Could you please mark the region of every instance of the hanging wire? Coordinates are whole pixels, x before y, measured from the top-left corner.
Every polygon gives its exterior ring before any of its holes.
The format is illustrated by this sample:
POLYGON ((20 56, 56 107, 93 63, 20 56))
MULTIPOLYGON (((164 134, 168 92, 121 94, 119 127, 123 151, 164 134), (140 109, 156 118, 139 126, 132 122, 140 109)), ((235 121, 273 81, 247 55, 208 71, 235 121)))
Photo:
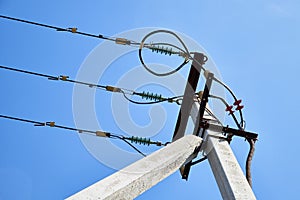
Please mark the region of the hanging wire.
POLYGON ((249 184, 252 189, 252 181, 251 168, 252 160, 254 155, 255 147, 255 140, 253 139, 247 139, 247 140, 249 143, 250 147, 246 162, 246 177, 249 184))
POLYGON ((128 141, 132 142, 133 143, 144 145, 148 145, 165 146, 168 144, 157 141, 152 141, 148 138, 136 137, 126 137, 122 135, 119 135, 113 134, 109 132, 99 131, 95 131, 84 129, 80 129, 66 126, 58 125, 54 122, 52 121, 48 122, 44 122, 31 120, 20 118, 4 115, 0 115, 0 118, 10 119, 11 120, 34 124, 34 126, 46 126, 53 127, 66 130, 75 131, 79 133, 87 134, 100 137, 104 137, 109 138, 122 140, 123 141, 140 154, 144 156, 146 156, 145 154, 140 151, 140 150, 130 143, 128 141))

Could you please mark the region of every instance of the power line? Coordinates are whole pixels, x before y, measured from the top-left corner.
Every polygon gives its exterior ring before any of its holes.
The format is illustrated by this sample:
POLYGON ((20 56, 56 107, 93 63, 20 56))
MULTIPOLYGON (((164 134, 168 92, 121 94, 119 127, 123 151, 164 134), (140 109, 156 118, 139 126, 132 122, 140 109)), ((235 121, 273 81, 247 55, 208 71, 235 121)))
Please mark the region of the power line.
POLYGON ((45 127, 45 126, 58 128, 71 131, 75 131, 79 133, 87 134, 100 137, 104 137, 109 138, 122 140, 123 141, 140 154, 144 156, 147 156, 129 142, 129 141, 133 143, 144 145, 148 145, 164 146, 168 144, 157 141, 152 141, 148 138, 137 137, 131 136, 133 137, 128 137, 121 135, 114 134, 109 132, 99 131, 95 131, 84 129, 80 129, 66 126, 58 125, 53 121, 44 122, 32 120, 21 118, 14 117, 0 114, 0 118, 3 118, 11 120, 17 121, 34 124, 34 126, 41 126, 45 127))
MULTIPOLYGON (((33 25, 46 28, 53 29, 60 32, 68 32, 76 34, 82 35, 99 39, 101 39, 115 42, 116 44, 123 45, 128 45, 139 46, 140 44, 141 43, 128 39, 124 38, 120 38, 105 36, 102 34, 97 34, 99 35, 83 32, 78 31, 78 29, 74 27, 69 28, 65 28, 36 22, 17 18, 1 15, 0 14, 0 18, 19 22, 33 25)), ((152 50, 154 52, 161 53, 174 54, 183 55, 179 53, 181 52, 176 52, 157 46, 160 45, 168 45, 176 48, 177 49, 182 50, 181 48, 177 47, 174 45, 166 43, 152 43, 150 44, 143 44, 143 46, 147 48, 152 50)))
POLYGON ((70 32, 76 34, 84 35, 85 36, 92 37, 100 39, 108 40, 112 41, 116 41, 117 40, 109 37, 107 37, 101 34, 97 35, 88 33, 82 32, 77 31, 77 28, 64 28, 50 25, 46 24, 40 23, 35 22, 22 19, 15 18, 7 16, 1 15, 0 14, 0 18, 2 18, 10 20, 24 23, 33 25, 47 28, 56 30, 57 31, 61 31, 70 32))
POLYGON ((3 69, 18 72, 46 78, 49 80, 62 81, 89 86, 89 87, 94 88, 101 89, 109 92, 113 92, 122 93, 126 99, 132 103, 139 104, 154 104, 164 102, 174 103, 180 104, 180 100, 183 96, 176 96, 168 98, 164 97, 161 95, 148 92, 135 92, 135 91, 123 88, 115 87, 116 86, 102 85, 96 84, 80 81, 69 79, 69 76, 63 75, 56 76, 40 73, 25 70, 21 69, 13 68, 5 66, 0 65, 0 68, 3 69), (153 100, 150 102, 139 102, 132 100, 127 96, 125 95, 134 95, 142 97, 142 99, 151 100, 153 100))

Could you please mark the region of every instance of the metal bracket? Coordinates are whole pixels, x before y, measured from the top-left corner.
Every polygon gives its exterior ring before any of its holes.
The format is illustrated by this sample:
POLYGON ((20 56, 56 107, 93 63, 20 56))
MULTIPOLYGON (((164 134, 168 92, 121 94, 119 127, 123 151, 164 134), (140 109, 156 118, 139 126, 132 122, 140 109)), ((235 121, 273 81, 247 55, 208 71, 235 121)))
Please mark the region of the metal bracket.
MULTIPOLYGON (((204 128, 202 131, 201 131, 202 126, 201 128, 200 124, 203 123, 203 118, 205 111, 206 106, 208 102, 209 94, 211 87, 214 75, 213 73, 207 71, 206 73, 205 71, 206 81, 204 88, 204 91, 201 98, 200 107, 194 129, 193 135, 199 136, 201 132, 201 138, 203 138, 205 130, 204 128)), ((191 161, 180 168, 181 172, 182 178, 183 179, 187 180, 188 178, 189 172, 192 165, 192 161, 191 161)))
POLYGON ((205 62, 206 61, 206 57, 204 54, 200 53, 195 53, 194 58, 194 60, 191 67, 186 85, 181 107, 178 116, 174 132, 172 141, 174 141, 184 136, 185 131, 190 113, 194 99, 194 97, 197 86, 199 79, 202 66, 205 62))

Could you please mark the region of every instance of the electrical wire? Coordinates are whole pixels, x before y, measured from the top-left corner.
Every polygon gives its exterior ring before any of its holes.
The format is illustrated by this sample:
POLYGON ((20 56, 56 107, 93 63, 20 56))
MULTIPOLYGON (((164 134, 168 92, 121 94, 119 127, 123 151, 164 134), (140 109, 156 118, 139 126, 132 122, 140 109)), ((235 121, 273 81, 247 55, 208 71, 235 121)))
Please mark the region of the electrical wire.
POLYGON ((62 75, 58 76, 54 76, 46 74, 34 72, 20 69, 14 68, 9 67, 0 65, 0 68, 12 71, 14 71, 27 74, 43 77, 49 78, 47 79, 50 80, 60 80, 68 82, 80 84, 85 85, 90 87, 94 87, 104 89, 106 89, 107 86, 100 85, 78 81, 70 79, 68 78, 70 77, 62 75))
POLYGON ((50 25, 46 24, 40 23, 35 22, 22 19, 15 18, 7 16, 1 15, 0 14, 0 18, 2 18, 10 20, 24 23, 33 25, 47 28, 56 30, 57 31, 71 32, 72 33, 86 36, 100 39, 112 41, 117 41, 117 39, 116 39, 102 35, 102 34, 97 35, 88 33, 82 32, 77 31, 77 28, 64 28, 50 25))
POLYGON ((54 80, 59 81, 59 80, 88 86, 92 88, 95 88, 104 90, 110 92, 115 92, 122 93, 126 99, 132 103, 139 104, 154 104, 163 102, 167 102, 171 103, 175 102, 179 105, 181 104, 179 102, 182 96, 177 96, 169 98, 165 98, 160 95, 155 95, 152 93, 148 93, 144 92, 142 93, 133 91, 133 90, 106 85, 102 85, 84 82, 75 80, 69 79, 69 76, 62 75, 58 76, 54 76, 46 74, 29 71, 0 65, 0 69, 3 69, 18 72, 46 78, 49 80, 54 80), (135 95, 140 96, 143 98, 153 100, 157 100, 158 98, 158 101, 141 102, 134 101, 127 97, 126 94, 129 95, 135 95))
MULTIPOLYGON (((65 126, 57 125, 56 126, 55 122, 43 122, 31 120, 21 118, 13 117, 5 115, 0 115, 0 118, 4 118, 12 120, 19 121, 23 122, 30 123, 34 124, 34 126, 44 126, 55 127, 61 129, 69 130, 72 131, 76 131, 80 133, 91 133, 96 134, 97 132, 98 131, 94 131, 83 129, 79 129, 65 126)), ((104 133, 107 133, 107 137, 109 137, 111 134, 107 132, 104 133)))
POLYGON ((255 140, 253 139, 247 139, 247 140, 249 143, 250 147, 246 162, 246 177, 249 184, 252 189, 252 183, 251 166, 252 160, 254 155, 255 147, 255 140))
POLYGON ((84 129, 80 129, 66 126, 58 125, 54 122, 53 121, 49 122, 44 122, 31 120, 20 118, 4 115, 0 114, 0 118, 10 119, 11 120, 34 124, 34 126, 46 126, 53 127, 66 130, 75 131, 79 133, 82 133, 100 137, 104 137, 109 138, 122 140, 137 152, 143 156, 145 157, 146 155, 140 151, 140 150, 130 143, 127 141, 130 141, 134 143, 144 144, 151 145, 149 144, 154 144, 157 146, 165 146, 168 144, 166 143, 156 142, 149 139, 136 137, 126 137, 122 135, 118 135, 110 133, 111 132, 95 131, 84 129))

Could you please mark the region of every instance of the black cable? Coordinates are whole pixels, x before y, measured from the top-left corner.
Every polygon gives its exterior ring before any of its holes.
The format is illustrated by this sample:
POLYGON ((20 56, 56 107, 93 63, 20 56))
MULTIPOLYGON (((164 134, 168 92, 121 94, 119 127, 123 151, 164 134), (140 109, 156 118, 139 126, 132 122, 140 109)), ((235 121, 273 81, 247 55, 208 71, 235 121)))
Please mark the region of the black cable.
POLYGON ((77 28, 64 28, 50 25, 41 23, 39 23, 27 20, 10 17, 8 16, 0 15, 0 18, 2 18, 10 20, 19 22, 33 25, 47 28, 56 30, 57 31, 69 32, 72 33, 82 35, 99 39, 101 39, 115 42, 115 43, 123 45, 132 45, 136 46, 140 45, 140 43, 124 38, 117 38, 105 36, 101 34, 99 34, 97 35, 84 32, 77 31, 77 28))
MULTIPOLYGON (((31 123, 35 125, 36 126, 46 126, 58 128, 72 131, 76 131, 80 133, 91 133, 94 135, 92 136, 97 136, 97 131, 86 130, 84 129, 79 129, 71 127, 56 125, 55 122, 43 122, 31 120, 21 118, 13 117, 5 115, 0 115, 0 118, 4 118, 22 122, 31 123)), ((144 156, 147 156, 144 154, 134 146, 124 139, 125 138, 124 136, 120 136, 106 132, 102 132, 104 135, 101 137, 115 138, 119 139, 123 141, 140 154, 144 156)))
POLYGON ((62 80, 68 82, 79 84, 86 85, 90 87, 94 87, 104 89, 106 89, 106 86, 102 85, 100 85, 79 81, 68 79, 68 77, 66 76, 54 76, 46 74, 38 73, 30 71, 18 69, 5 66, 0 65, 0 68, 13 71, 19 72, 23 73, 37 76, 49 78, 47 79, 52 80, 62 80), (63 78, 64 77, 66 78, 63 78))
POLYGON ((46 123, 36 121, 30 120, 19 118, 8 116, 4 115, 0 115, 0 118, 4 118, 13 120, 25 122, 29 123, 36 124, 44 125, 46 123))
POLYGON ((177 96, 169 98, 165 98, 156 96, 147 96, 147 93, 140 93, 130 90, 122 88, 117 88, 117 87, 94 84, 80 81, 69 79, 69 77, 67 76, 54 76, 46 74, 38 73, 30 71, 18 69, 0 65, 0 68, 8 70, 37 76, 44 77, 48 78, 48 80, 59 80, 74 83, 88 86, 106 90, 106 91, 115 92, 119 92, 123 94, 126 99, 132 103, 139 104, 153 104, 160 103, 166 101, 171 102, 175 102, 179 104, 179 98, 183 96, 177 96), (144 102, 140 102, 134 101, 128 98, 125 94, 129 92, 129 90, 131 95, 137 95, 143 97, 141 98, 145 97, 146 99, 150 98, 151 99, 155 99, 160 98, 160 100, 158 101, 144 102), (178 99, 178 100, 175 101, 175 99, 178 99))
POLYGON ((14 117, 4 115, 0 115, 0 118, 4 118, 13 120, 18 121, 26 122, 27 123, 31 123, 35 125, 36 126, 47 126, 54 127, 58 128, 63 129, 74 131, 90 133, 97 133, 94 131, 87 130, 74 128, 58 125, 55 124, 51 125, 51 122, 44 122, 36 121, 25 119, 14 117))
POLYGON ((48 78, 49 79, 53 79, 58 78, 50 75, 49 75, 38 73, 24 70, 13 68, 5 66, 2 66, 1 64, 0 68, 9 70, 23 73, 34 75, 48 78))
POLYGON ((246 162, 246 177, 248 182, 250 186, 251 187, 252 187, 252 183, 251 168, 252 159, 254 155, 255 147, 255 140, 253 139, 247 139, 247 140, 249 143, 250 147, 246 162))
POLYGON ((53 29, 57 31, 62 31, 74 33, 90 37, 99 38, 97 39, 102 39, 106 40, 115 41, 115 40, 108 37, 103 36, 102 34, 96 35, 83 32, 78 32, 77 30, 75 31, 71 29, 73 28, 63 28, 55 26, 39 23, 31 21, 15 18, 7 16, 0 15, 0 18, 2 18, 6 19, 20 22, 25 23, 42 27, 53 29))

